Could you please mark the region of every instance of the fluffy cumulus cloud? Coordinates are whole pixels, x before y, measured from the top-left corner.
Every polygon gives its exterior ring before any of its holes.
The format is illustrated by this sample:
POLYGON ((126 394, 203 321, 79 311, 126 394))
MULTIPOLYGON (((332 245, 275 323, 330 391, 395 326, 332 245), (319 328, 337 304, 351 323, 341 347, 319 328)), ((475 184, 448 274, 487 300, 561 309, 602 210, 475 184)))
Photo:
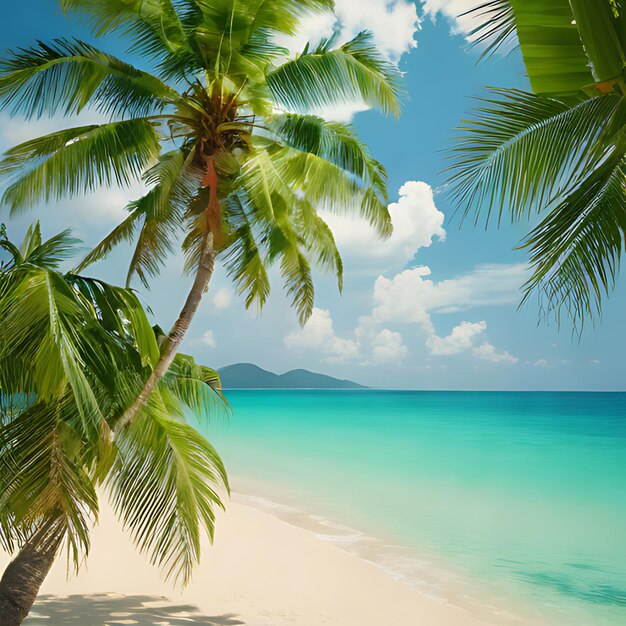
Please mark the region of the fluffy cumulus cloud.
POLYGON ((375 335, 371 342, 372 352, 372 358, 375 363, 396 363, 405 358, 408 354, 408 349, 403 342, 402 335, 398 332, 393 332, 385 328, 375 335))
POLYGON ((448 356, 470 351, 480 359, 495 362, 517 363, 517 358, 506 352, 500 352, 484 338, 488 326, 485 321, 474 322, 463 321, 452 329, 449 335, 442 337, 437 333, 431 314, 436 313, 452 313, 465 311, 478 306, 514 304, 519 296, 518 287, 523 283, 527 268, 524 264, 510 265, 490 265, 478 267, 471 272, 454 278, 436 282, 430 279, 431 271, 427 266, 421 266, 403 271, 391 278, 379 276, 374 285, 372 321, 380 323, 415 324, 426 337, 426 346, 434 356, 448 356))
POLYGON ((482 321, 475 323, 463 321, 453 329, 449 335, 443 338, 436 335, 432 335, 427 339, 426 344, 433 355, 442 356, 457 354, 472 348, 477 337, 483 334, 487 327, 486 322, 482 321))
POLYGON ((404 0, 335 0, 335 16, 330 13, 312 14, 304 18, 298 36, 281 42, 295 52, 303 49, 308 41, 315 42, 332 34, 335 27, 340 29, 339 41, 346 41, 362 30, 370 30, 382 52, 391 59, 396 60, 417 45, 414 37, 419 27, 418 9, 415 3, 404 0))
POLYGON ((304 348, 320 350, 326 362, 335 363, 350 361, 357 362, 363 365, 391 362, 397 362, 402 359, 409 353, 403 342, 401 334, 385 328, 379 329, 370 317, 363 317, 350 337, 339 337, 335 332, 331 315, 328 310, 315 308, 310 318, 302 329, 285 337, 284 342, 287 347, 300 349, 304 348))
POLYGON ((314 308, 311 316, 302 329, 292 334, 288 335, 285 339, 285 343, 288 347, 307 348, 321 346, 330 340, 334 337, 333 322, 329 311, 324 309, 314 308))
POLYGON ((213 297, 213 304, 214 308, 218 310, 222 310, 226 309, 231 305, 233 298, 233 291, 226 287, 221 287, 223 288, 218 289, 213 297))
POLYGON ((484 342, 473 349, 473 353, 480 359, 498 363, 509 363, 513 364, 518 362, 518 358, 505 351, 498 352, 490 342, 484 342))
POLYGON ((436 282, 430 279, 431 271, 428 266, 420 266, 403 271, 391 278, 379 276, 375 283, 373 295, 374 305, 373 317, 382 322, 409 322, 421 325, 426 332, 434 332, 430 312, 448 313, 459 312, 479 306, 515 304, 519 297, 519 287, 524 281, 527 270, 526 264, 513 264, 511 265, 488 265, 480 266, 468 273, 454 278, 436 282))
POLYGON ((192 340, 192 345, 196 345, 205 346, 209 348, 215 348, 217 344, 216 345, 215 335, 213 330, 206 330, 201 337, 192 340))
POLYGON ((374 230, 364 219, 324 212, 323 216, 333 232, 339 248, 346 261, 346 267, 358 267, 360 271, 371 270, 382 272, 402 269, 412 260, 419 249, 428 247, 436 240, 443 241, 447 233, 443 227, 444 215, 436 206, 431 185, 420 181, 408 181, 400 188, 398 200, 388 206, 394 229, 392 235, 387 239, 381 239, 374 230))
POLYGON ((424 14, 434 19, 441 15, 449 19, 453 26, 453 32, 467 34, 477 25, 476 17, 471 15, 466 15, 467 12, 484 3, 484 0, 422 0, 422 10, 424 14))

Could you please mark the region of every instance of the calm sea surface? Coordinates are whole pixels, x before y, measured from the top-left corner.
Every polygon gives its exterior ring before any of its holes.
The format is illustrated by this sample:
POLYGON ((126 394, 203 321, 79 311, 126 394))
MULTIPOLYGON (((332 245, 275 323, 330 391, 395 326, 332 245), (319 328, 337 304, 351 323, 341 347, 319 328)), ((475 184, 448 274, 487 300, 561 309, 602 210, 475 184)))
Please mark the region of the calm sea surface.
POLYGON ((345 542, 366 544, 370 536, 383 539, 377 550, 381 564, 401 578, 443 598, 472 596, 459 580, 480 581, 483 596, 524 607, 548 623, 600 626, 626 625, 626 394, 597 393, 532 393, 240 390, 226 393, 234 411, 230 420, 217 420, 208 426, 208 435, 223 456, 237 491, 258 483, 273 486, 272 497, 301 507, 321 523, 331 520, 343 524, 345 542))

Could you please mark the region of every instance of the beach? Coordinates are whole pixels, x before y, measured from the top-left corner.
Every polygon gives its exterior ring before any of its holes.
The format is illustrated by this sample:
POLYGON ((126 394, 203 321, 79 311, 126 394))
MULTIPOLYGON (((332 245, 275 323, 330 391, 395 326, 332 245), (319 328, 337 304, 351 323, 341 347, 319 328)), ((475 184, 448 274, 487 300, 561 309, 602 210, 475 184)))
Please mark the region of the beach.
POLYGON ((197 568, 192 584, 181 593, 162 580, 157 569, 138 553, 108 507, 104 507, 99 525, 94 529, 92 551, 79 575, 67 578, 65 558, 58 559, 41 591, 41 595, 26 623, 31 625, 63 626, 67 625, 96 626, 123 624, 178 626, 191 623, 204 626, 391 626, 414 626, 420 624, 431 626, 473 626, 495 623, 470 617, 459 609, 439 602, 392 578, 376 566, 268 513, 238 502, 236 497, 219 518, 215 543, 204 548, 202 565, 197 568))
POLYGON ((168 626, 199 625, 296 626, 439 626, 491 625, 496 626, 616 626, 624 623, 623 485, 626 474, 625 396, 605 394, 487 394, 395 392, 244 391, 228 393, 235 412, 231 421, 207 423, 205 433, 224 457, 234 491, 224 514, 218 514, 214 546, 206 545, 192 583, 183 593, 173 589, 134 547, 101 497, 101 521, 93 532, 92 552, 79 575, 67 578, 64 557, 57 562, 27 623, 31 626, 91 626, 129 624, 168 626))

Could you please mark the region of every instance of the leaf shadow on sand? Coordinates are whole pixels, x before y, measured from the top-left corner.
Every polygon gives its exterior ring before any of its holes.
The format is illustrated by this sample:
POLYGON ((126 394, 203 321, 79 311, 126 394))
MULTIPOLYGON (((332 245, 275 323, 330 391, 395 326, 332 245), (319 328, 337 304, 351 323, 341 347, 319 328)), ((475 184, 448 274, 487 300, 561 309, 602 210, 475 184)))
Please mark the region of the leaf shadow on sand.
POLYGON ((196 606, 184 604, 175 604, 162 597, 137 595, 96 594, 94 595, 72 595, 65 597, 44 595, 39 597, 24 625, 29 626, 116 626, 128 625, 143 626, 235 626, 246 625, 234 614, 226 614, 211 616, 201 614, 196 606))

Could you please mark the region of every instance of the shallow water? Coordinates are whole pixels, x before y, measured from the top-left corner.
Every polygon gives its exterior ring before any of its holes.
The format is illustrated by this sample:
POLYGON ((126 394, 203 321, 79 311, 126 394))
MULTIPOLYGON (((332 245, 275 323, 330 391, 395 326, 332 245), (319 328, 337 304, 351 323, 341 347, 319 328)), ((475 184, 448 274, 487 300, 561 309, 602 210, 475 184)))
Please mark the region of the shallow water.
POLYGON ((470 605, 493 600, 498 607, 520 606, 545 623, 604 626, 626 625, 626 394, 592 393, 533 393, 241 390, 226 393, 235 413, 228 421, 213 421, 207 432, 224 458, 237 490, 259 493, 260 485, 271 485, 270 498, 294 504, 297 509, 346 525, 346 532, 316 533, 328 540, 356 544, 392 574, 447 601, 470 605), (481 582, 479 586, 463 586, 462 579, 481 582), (383 539, 372 551, 371 537, 383 539))

